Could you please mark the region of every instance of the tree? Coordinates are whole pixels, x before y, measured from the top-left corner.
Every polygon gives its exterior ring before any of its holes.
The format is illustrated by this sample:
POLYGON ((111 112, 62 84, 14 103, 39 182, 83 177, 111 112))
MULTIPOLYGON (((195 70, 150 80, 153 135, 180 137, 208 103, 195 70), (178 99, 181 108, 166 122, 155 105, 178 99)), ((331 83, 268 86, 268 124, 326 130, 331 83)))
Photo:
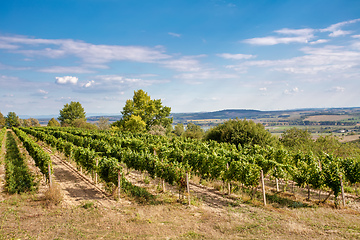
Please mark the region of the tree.
POLYGON ((185 129, 184 131, 184 125, 181 123, 177 123, 179 124, 175 125, 174 130, 175 135, 180 136, 184 133, 185 129))
POLYGON ((0 128, 4 127, 6 123, 6 120, 2 113, 0 111, 0 128))
POLYGON ((241 146, 252 145, 258 145, 262 146, 271 145, 275 145, 277 140, 265 128, 262 124, 258 123, 257 124, 251 120, 247 120, 245 119, 241 120, 237 118, 235 119, 231 119, 208 130, 206 134, 205 139, 210 140, 214 140, 218 142, 226 142, 234 144, 238 146, 240 144, 241 146))
POLYGON ((50 119, 47 125, 49 127, 60 127, 60 123, 54 118, 51 118, 53 119, 50 119))
POLYGON ((86 119, 82 118, 78 119, 76 119, 72 122, 71 126, 77 128, 81 128, 93 130, 97 129, 97 126, 94 124, 93 124, 86 122, 86 119))
POLYGON ((6 118, 6 126, 10 128, 14 127, 18 127, 20 126, 20 122, 19 117, 14 113, 16 112, 9 112, 6 118))
POLYGON ((188 123, 185 131, 183 135, 185 137, 195 139, 201 139, 204 135, 204 131, 199 125, 195 125, 195 124, 191 122, 189 123, 188 123))
POLYGON ((37 119, 33 118, 28 118, 30 119, 26 119, 20 120, 21 124, 21 126, 28 127, 39 127, 40 125, 39 121, 37 119))
POLYGON ((134 132, 144 132, 146 129, 146 124, 142 119, 141 117, 136 115, 131 115, 128 120, 124 123, 124 130, 134 132))
POLYGON ((110 118, 100 117, 98 122, 97 123, 98 128, 101 130, 108 130, 110 128, 109 119, 110 118))
POLYGON ((65 104, 62 110, 60 110, 60 115, 58 118, 61 124, 61 126, 73 126, 73 122, 78 119, 81 119, 85 121, 86 122, 84 109, 80 103, 71 101, 71 103, 69 104, 65 104))
POLYGON ((123 116, 121 120, 114 123, 112 126, 116 126, 120 128, 124 128, 128 130, 134 131, 134 129, 129 129, 129 126, 135 126, 136 129, 143 129, 139 126, 142 125, 141 121, 145 123, 145 127, 148 131, 153 125, 160 125, 167 129, 171 124, 173 120, 172 118, 168 118, 170 114, 171 108, 162 105, 161 99, 151 100, 150 96, 147 93, 140 89, 139 91, 134 91, 134 95, 132 99, 127 100, 122 112, 121 112, 123 116), (134 125, 135 122, 141 125, 134 125), (132 123, 128 123, 130 120, 132 123))
POLYGON ((292 128, 287 130, 283 132, 281 136, 280 141, 286 148, 292 151, 296 152, 299 150, 309 152, 312 148, 314 143, 311 137, 311 133, 309 131, 300 129, 294 127, 292 128))

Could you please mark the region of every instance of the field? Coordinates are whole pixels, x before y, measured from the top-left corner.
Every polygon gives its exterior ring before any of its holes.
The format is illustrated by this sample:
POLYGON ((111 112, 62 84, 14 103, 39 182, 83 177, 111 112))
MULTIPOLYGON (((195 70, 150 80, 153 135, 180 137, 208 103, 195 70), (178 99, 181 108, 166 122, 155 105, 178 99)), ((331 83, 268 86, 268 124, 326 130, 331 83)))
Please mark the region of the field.
POLYGON ((323 136, 331 135, 339 137, 342 142, 357 140, 360 135, 360 108, 342 108, 338 109, 335 108, 331 109, 312 109, 296 110, 274 111, 239 110, 225 110, 214 112, 203 113, 173 114, 174 123, 182 123, 186 125, 188 122, 192 122, 203 127, 202 128, 206 130, 229 119, 237 118, 241 119, 245 118, 264 125, 273 135, 280 136, 286 130, 294 127, 308 130, 312 135, 314 139, 323 136))
MULTIPOLYGON (((177 188, 167 184, 165 193, 161 191, 159 179, 152 179, 146 174, 132 170, 126 171, 126 178, 134 184, 145 188, 155 196, 154 200, 146 201, 122 193, 120 200, 110 194, 103 183, 94 184, 92 177, 78 170, 75 165, 69 164, 65 156, 42 144, 43 148, 51 154, 54 172, 54 191, 50 191, 48 186, 41 176, 38 192, 10 195, 4 191, 4 144, 2 144, 0 163, 0 239, 287 239, 360 239, 360 199, 354 192, 346 195, 346 207, 335 209, 332 199, 323 204, 318 202, 318 192, 312 191, 311 200, 306 200, 306 190, 284 182, 280 182, 280 191, 276 193, 273 179, 266 179, 267 203, 265 207, 262 202, 260 188, 252 201, 247 190, 235 185, 232 193, 229 197, 221 181, 209 182, 192 175, 190 187, 191 193, 191 205, 188 206, 186 197, 179 200, 177 188)), ((21 147, 23 153, 27 156, 29 166, 35 172, 34 162, 21 147)), ((322 191, 320 198, 324 199, 327 193, 322 191)))
POLYGON ((325 121, 339 121, 351 118, 351 115, 316 115, 314 116, 310 116, 304 119, 304 121, 316 122, 325 121))

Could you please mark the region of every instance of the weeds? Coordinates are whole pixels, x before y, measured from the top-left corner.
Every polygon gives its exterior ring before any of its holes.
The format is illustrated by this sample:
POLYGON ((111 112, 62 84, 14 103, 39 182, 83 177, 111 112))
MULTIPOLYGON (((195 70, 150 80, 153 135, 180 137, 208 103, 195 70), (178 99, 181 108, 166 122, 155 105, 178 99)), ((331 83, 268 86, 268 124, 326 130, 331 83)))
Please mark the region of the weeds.
POLYGON ((45 199, 48 203, 52 203, 52 204, 56 205, 60 204, 63 199, 63 197, 61 193, 61 190, 58 184, 54 182, 53 182, 51 187, 45 192, 45 199))

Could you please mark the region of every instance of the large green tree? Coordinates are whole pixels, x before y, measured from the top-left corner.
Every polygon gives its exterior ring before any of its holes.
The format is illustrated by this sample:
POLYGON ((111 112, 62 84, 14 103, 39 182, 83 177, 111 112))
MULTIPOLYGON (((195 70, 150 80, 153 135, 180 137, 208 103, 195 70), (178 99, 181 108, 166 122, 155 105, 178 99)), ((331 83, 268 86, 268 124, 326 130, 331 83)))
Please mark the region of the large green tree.
POLYGON ((277 143, 277 139, 271 135, 271 133, 265 129, 263 125, 259 123, 255 123, 254 121, 245 119, 241 120, 237 118, 235 119, 231 119, 208 130, 206 134, 205 139, 210 140, 214 140, 218 142, 226 142, 234 144, 243 146, 250 145, 258 145, 262 146, 269 145, 274 145, 277 143))
POLYGON ((122 112, 122 119, 114 123, 113 125, 125 130, 132 131, 143 131, 145 122, 145 128, 148 132, 152 126, 160 125, 166 129, 171 125, 173 119, 169 117, 171 109, 170 107, 164 106, 162 104, 161 99, 151 99, 149 95, 145 91, 141 90, 134 91, 134 95, 132 99, 127 100, 122 112))
POLYGON ((308 131, 293 127, 293 128, 288 129, 282 133, 280 140, 280 141, 288 150, 296 152, 300 150, 303 151, 308 152, 312 150, 313 150, 314 141, 313 141, 311 137, 311 133, 308 131))
POLYGON ((9 112, 6 118, 6 126, 10 128, 13 127, 19 127, 20 125, 20 120, 18 116, 17 116, 15 112, 9 112))
POLYGON ((75 102, 71 101, 70 104, 65 104, 63 108, 63 109, 60 110, 60 115, 58 118, 61 124, 61 126, 73 126, 75 122, 75 120, 79 121, 86 122, 86 114, 83 107, 82 106, 79 102, 75 102))

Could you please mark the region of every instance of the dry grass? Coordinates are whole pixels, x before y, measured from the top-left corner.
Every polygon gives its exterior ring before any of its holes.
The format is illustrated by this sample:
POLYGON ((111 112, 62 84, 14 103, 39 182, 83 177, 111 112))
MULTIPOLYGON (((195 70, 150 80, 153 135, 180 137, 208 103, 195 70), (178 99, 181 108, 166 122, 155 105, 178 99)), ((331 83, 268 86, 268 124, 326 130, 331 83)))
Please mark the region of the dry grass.
POLYGON ((60 205, 48 205, 46 200, 30 195, 14 195, 8 196, 0 204, 0 239, 18 238, 23 239, 287 239, 339 239, 344 238, 353 239, 360 238, 360 213, 350 209, 338 210, 326 207, 298 208, 293 209, 275 207, 270 204, 264 207, 254 201, 247 204, 242 204, 237 207, 225 207, 218 211, 213 211, 209 208, 188 206, 177 203, 152 205, 139 205, 135 203, 125 206, 106 208, 97 205, 92 202, 85 202, 76 207, 65 208, 60 205))
POLYGON ((341 142, 346 142, 355 141, 360 139, 360 135, 358 134, 354 135, 348 135, 340 137, 339 140, 341 142))
POLYGON ((55 182, 53 182, 52 185, 52 187, 47 189, 44 194, 44 200, 48 203, 46 204, 52 205, 56 205, 60 204, 63 199, 63 196, 60 189, 59 185, 55 182))

